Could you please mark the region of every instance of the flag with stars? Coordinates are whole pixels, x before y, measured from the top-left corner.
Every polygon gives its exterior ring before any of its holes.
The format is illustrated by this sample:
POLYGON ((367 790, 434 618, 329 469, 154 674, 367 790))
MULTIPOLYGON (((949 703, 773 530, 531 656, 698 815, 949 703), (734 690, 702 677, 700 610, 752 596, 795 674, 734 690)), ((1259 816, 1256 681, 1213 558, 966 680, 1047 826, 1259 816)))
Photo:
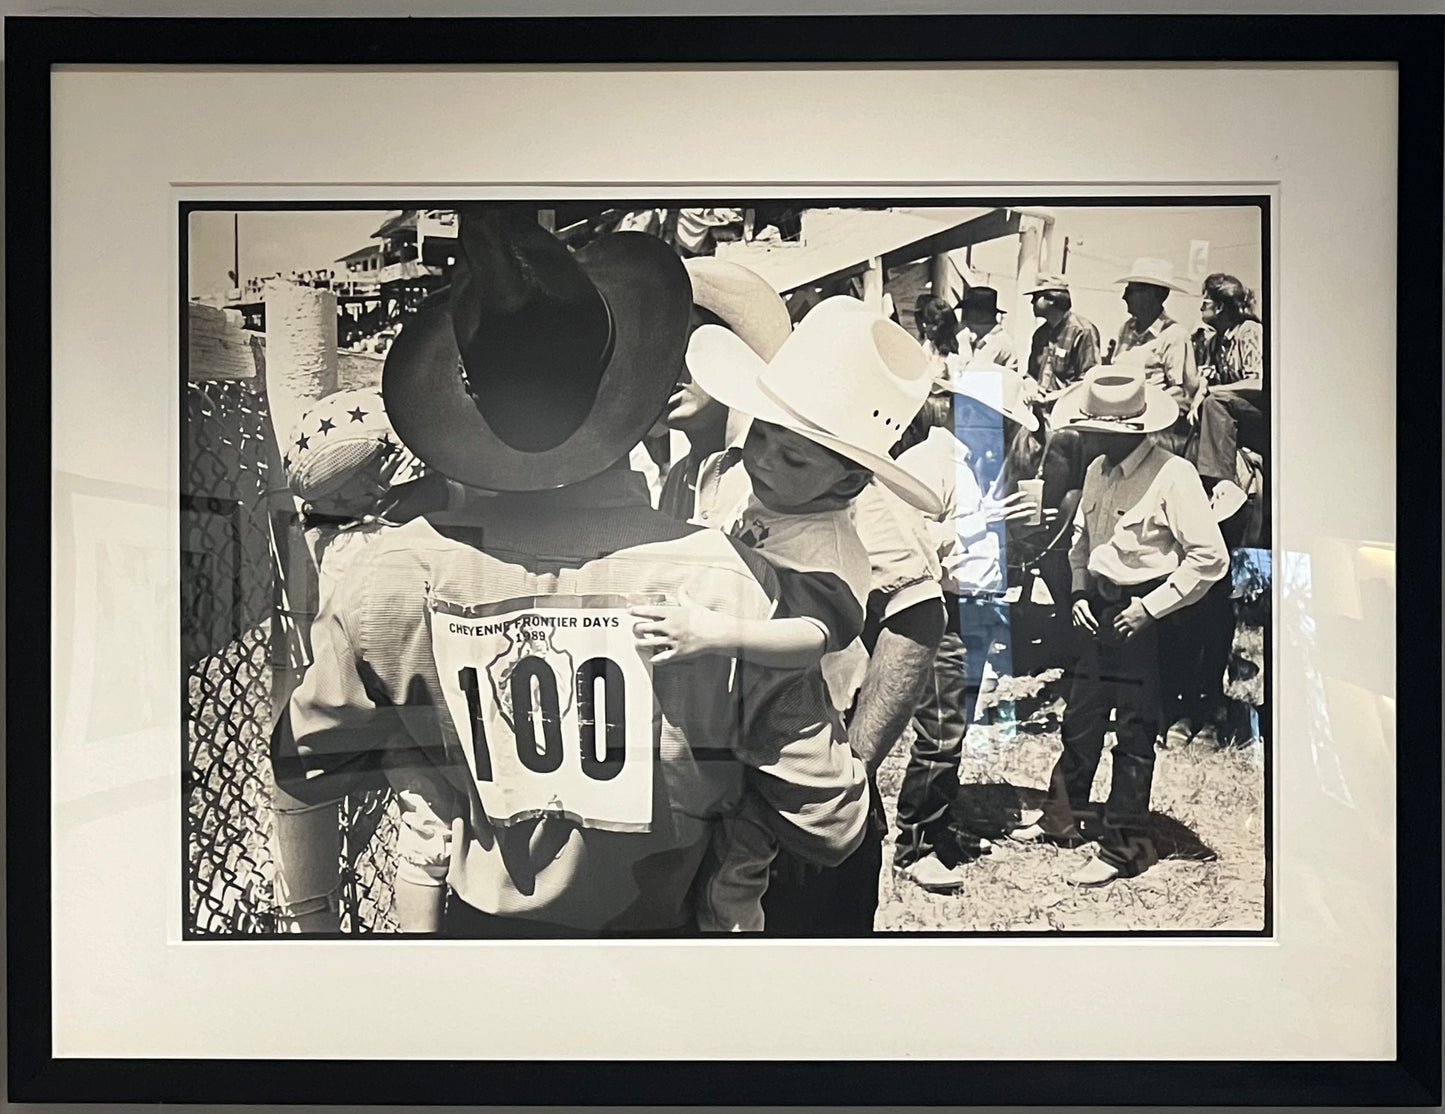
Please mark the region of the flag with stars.
POLYGON ((373 388, 339 391, 320 399, 302 415, 282 447, 284 469, 289 487, 313 512, 356 517, 371 512, 391 487, 423 476, 423 464, 401 443, 387 418, 380 390, 373 388))

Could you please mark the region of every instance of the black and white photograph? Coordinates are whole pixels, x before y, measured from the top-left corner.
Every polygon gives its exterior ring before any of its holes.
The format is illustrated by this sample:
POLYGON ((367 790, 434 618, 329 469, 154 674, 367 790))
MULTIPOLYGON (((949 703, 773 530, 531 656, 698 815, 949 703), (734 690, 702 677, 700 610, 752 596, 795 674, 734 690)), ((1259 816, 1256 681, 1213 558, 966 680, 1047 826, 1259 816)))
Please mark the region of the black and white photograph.
POLYGON ((1440 1089, 1440 321, 1441 17, 976 13, 568 17, 502 3, 483 17, 203 18, 7 17, 9 476, 8 834, 26 885, 7 918, 8 1098, 16 1102, 514 1105, 1438 1105, 1440 1089), (920 984, 958 999, 920 1019, 920 984), (403 1024, 378 1017, 386 989, 401 988, 403 1024))
POLYGON ((411 204, 190 202, 181 204, 181 604, 185 937, 422 935, 489 939, 1270 933, 1272 468, 1269 198, 1155 195, 1099 198, 559 200, 411 204))

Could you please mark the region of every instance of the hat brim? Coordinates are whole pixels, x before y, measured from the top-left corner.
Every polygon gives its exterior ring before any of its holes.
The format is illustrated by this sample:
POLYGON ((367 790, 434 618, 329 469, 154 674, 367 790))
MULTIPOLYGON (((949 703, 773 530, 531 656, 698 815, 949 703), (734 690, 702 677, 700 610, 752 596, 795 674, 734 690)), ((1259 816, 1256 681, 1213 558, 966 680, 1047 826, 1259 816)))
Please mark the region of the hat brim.
POLYGON ((945 381, 945 385, 952 393, 972 399, 1018 424, 1030 432, 1037 432, 1040 424, 1036 414, 1030 406, 1015 407, 999 404, 996 400, 986 397, 969 381, 968 373, 964 372, 957 379, 945 381))
POLYGON ((942 499, 926 483, 893 460, 819 430, 764 390, 759 379, 768 365, 734 334, 715 326, 705 326, 695 331, 688 346, 688 369, 693 378, 705 393, 733 410, 795 432, 871 470, 875 477, 903 500, 923 512, 934 516, 942 511, 942 499))
POLYGON ((791 333, 792 325, 785 302, 762 277, 742 265, 705 256, 683 261, 691 282, 694 303, 716 315, 755 352, 765 360, 770 360, 791 333))
POLYGON ((1175 280, 1165 281, 1156 276, 1130 274, 1115 280, 1115 285, 1125 285, 1132 283, 1154 286, 1185 294, 1192 293, 1191 288, 1175 280))
POLYGON ((536 453, 513 448, 492 429, 466 390, 446 291, 433 296, 403 328, 389 351, 383 371, 382 388, 388 414, 398 436, 423 462, 462 484, 494 491, 538 491, 569 485, 596 475, 630 452, 661 414, 682 370, 692 293, 689 279, 680 259, 664 241, 643 233, 614 233, 575 253, 576 261, 605 299, 613 320, 613 349, 589 414, 574 432, 553 448, 536 453))
POLYGON ((1169 428, 1178 420, 1180 413, 1178 406, 1168 393, 1152 384, 1145 383, 1145 411, 1138 416, 1127 420, 1106 420, 1088 417, 1083 413, 1082 405, 1086 395, 1087 380, 1080 380, 1056 396, 1050 418, 1052 429, 1067 428, 1092 432, 1138 434, 1155 432, 1169 428))

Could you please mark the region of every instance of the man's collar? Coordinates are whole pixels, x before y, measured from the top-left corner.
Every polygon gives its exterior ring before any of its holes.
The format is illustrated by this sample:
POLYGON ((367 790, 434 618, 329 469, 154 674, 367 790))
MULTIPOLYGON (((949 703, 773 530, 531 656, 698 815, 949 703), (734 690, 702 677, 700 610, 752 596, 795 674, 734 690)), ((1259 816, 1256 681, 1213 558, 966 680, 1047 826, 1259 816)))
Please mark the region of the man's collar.
POLYGON ((628 459, 624 457, 602 473, 564 487, 534 492, 493 494, 467 489, 464 506, 424 516, 431 522, 464 525, 474 522, 490 508, 525 502, 540 508, 555 508, 559 507, 616 508, 651 505, 646 480, 641 474, 631 470, 628 459))
POLYGON ((1137 446, 1116 465, 1115 469, 1122 477, 1127 478, 1133 475, 1139 468, 1154 449, 1154 445, 1146 435, 1142 442, 1137 446))
POLYGON ((753 419, 749 416, 735 410, 731 410, 727 421, 726 432, 725 449, 741 449, 751 428, 753 419))
POLYGON ((1168 328, 1177 323, 1168 316, 1167 312, 1162 311, 1147 328, 1140 329, 1136 319, 1131 319, 1131 326, 1136 336, 1142 339, 1156 339, 1168 328))

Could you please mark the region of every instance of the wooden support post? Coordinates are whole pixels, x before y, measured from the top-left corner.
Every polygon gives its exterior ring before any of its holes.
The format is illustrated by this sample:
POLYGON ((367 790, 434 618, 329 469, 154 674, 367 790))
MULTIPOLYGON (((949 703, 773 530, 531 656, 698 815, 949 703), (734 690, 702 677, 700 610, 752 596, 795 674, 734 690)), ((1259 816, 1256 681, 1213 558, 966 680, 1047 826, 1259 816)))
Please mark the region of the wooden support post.
POLYGON ((940 253, 932 256, 930 260, 930 268, 931 294, 953 305, 957 301, 958 288, 955 282, 956 270, 953 266, 947 253, 940 253))
POLYGON ((881 314, 884 310, 883 294, 884 276, 881 257, 872 257, 862 275, 863 302, 873 311, 881 314))
POLYGON ((1021 353, 1029 353, 1033 332, 1037 324, 1033 314, 1031 300, 1025 293, 1045 268, 1044 260, 1046 223, 1043 218, 1029 214, 1020 217, 1019 234, 1019 247, 1016 272, 1016 293, 1011 311, 1006 319, 1017 350, 1021 353))

